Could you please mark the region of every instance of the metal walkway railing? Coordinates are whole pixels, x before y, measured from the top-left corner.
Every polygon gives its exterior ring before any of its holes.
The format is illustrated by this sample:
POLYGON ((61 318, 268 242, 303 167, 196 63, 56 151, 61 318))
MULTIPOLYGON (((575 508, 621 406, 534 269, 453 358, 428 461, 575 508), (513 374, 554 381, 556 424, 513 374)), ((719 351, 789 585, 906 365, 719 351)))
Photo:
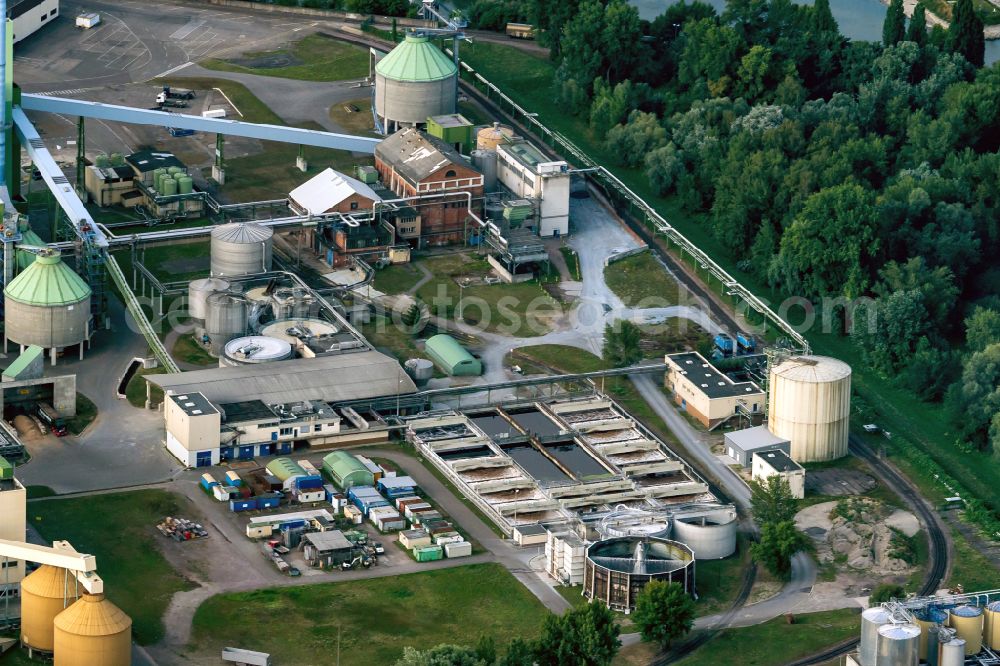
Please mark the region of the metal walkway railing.
POLYGON ((105 253, 105 263, 109 274, 119 290, 128 310, 132 315, 141 332, 147 341, 153 354, 168 373, 179 373, 180 369, 167 351, 130 287, 120 267, 115 259, 110 253, 105 253))

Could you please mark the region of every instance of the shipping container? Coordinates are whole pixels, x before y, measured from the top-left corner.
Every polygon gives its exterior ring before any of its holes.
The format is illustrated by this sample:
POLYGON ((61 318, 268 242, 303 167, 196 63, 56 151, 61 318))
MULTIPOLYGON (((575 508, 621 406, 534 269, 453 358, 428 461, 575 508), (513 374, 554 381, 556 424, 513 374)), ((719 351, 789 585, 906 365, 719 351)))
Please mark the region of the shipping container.
POLYGON ((219 485, 218 481, 216 481, 212 475, 208 473, 206 473, 201 476, 200 486, 205 490, 211 492, 213 487, 219 485))
POLYGON ((275 493, 268 493, 257 496, 258 509, 270 509, 279 507, 281 498, 281 496, 275 493))
POLYGON ((457 533, 451 533, 449 534, 434 535, 432 538, 433 543, 437 545, 443 545, 463 541, 463 537, 457 533))
POLYGON ((403 511, 406 504, 413 503, 418 503, 422 501, 420 498, 415 495, 409 495, 411 496, 398 497, 393 500, 396 507, 401 511, 403 511))
POLYGON ((444 546, 445 555, 449 558, 471 556, 472 552, 472 545, 468 542, 463 541, 459 542, 449 543, 444 546))
POLYGON ((258 504, 256 499, 250 498, 252 499, 234 499, 230 500, 229 504, 231 512, 238 512, 258 509, 258 504))
POLYGON ((312 463, 307 460, 298 460, 299 464, 308 476, 320 476, 320 472, 312 463))
POLYGON ((299 503, 306 503, 323 502, 325 498, 325 492, 321 487, 317 489, 310 489, 300 488, 294 491, 293 496, 299 503))
POLYGON ((343 508, 344 516, 354 524, 361 524, 363 520, 363 515, 360 509, 352 504, 345 504, 343 508))
POLYGON ((296 478, 294 483, 297 488, 301 489, 316 490, 314 489, 323 490, 324 481, 322 477, 318 475, 308 475, 304 476, 300 476, 296 478))
POLYGON ((406 521, 397 515, 395 518, 389 517, 378 519, 375 524, 380 531, 384 533, 397 532, 406 528, 406 521))
POLYGON ((410 550, 416 548, 433 545, 431 538, 424 530, 406 530, 400 532, 398 539, 399 543, 404 547, 410 550))
POLYGON ((422 502, 417 504, 407 504, 404 509, 404 514, 408 519, 412 519, 414 511, 418 511, 418 512, 422 509, 430 510, 432 507, 428 502, 422 502))
POLYGON ((225 479, 227 484, 235 487, 239 487, 243 485, 242 479, 240 477, 235 471, 230 470, 225 473, 225 479))
POLYGON ((218 485, 212 486, 212 491, 214 498, 218 501, 223 502, 228 501, 231 497, 231 493, 236 491, 230 486, 223 486, 216 484, 218 485))
POLYGON ((414 549, 413 554, 418 562, 423 562, 434 561, 443 559, 443 548, 440 546, 426 546, 414 549))
POLYGON ((247 538, 264 538, 271 537, 273 533, 273 527, 269 524, 258 525, 248 524, 246 530, 247 538))

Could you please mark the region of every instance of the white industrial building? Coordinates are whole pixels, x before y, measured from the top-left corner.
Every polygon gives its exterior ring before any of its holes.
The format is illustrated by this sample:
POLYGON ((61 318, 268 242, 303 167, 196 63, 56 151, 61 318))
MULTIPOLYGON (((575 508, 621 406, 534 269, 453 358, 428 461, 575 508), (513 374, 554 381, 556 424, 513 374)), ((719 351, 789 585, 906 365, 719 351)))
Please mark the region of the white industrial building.
POLYGON ((7 17, 13 22, 13 40, 15 44, 23 40, 50 23, 59 16, 60 8, 60 0, 7 0, 7 17))
POLYGON ((532 201, 535 205, 535 222, 537 233, 543 237, 567 235, 569 231, 569 216, 571 176, 566 161, 550 161, 534 146, 524 141, 517 141, 509 143, 501 143, 496 147, 499 181, 518 197, 532 201))
MULTIPOLYGON (((13 475, 13 465, 0 458, 0 539, 20 542, 26 540, 26 490, 13 475)), ((17 594, 19 585, 25 574, 25 561, 1 559, 0 564, 0 598, 8 595, 13 596, 17 594)))
POLYGON ((776 475, 784 479, 788 482, 792 496, 797 499, 803 499, 805 495, 805 469, 789 457, 786 452, 779 449, 769 449, 754 452, 752 458, 752 478, 761 481, 776 475))

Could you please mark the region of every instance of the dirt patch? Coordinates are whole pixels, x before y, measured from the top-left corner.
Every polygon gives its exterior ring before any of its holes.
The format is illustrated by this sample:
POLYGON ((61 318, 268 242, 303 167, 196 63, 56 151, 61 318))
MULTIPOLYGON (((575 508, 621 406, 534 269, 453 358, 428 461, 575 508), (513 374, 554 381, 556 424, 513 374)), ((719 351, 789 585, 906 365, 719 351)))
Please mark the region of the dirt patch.
POLYGON ((806 476, 806 493, 811 494, 840 497, 838 496, 861 495, 873 490, 878 483, 872 476, 856 470, 831 468, 811 471, 806 476))

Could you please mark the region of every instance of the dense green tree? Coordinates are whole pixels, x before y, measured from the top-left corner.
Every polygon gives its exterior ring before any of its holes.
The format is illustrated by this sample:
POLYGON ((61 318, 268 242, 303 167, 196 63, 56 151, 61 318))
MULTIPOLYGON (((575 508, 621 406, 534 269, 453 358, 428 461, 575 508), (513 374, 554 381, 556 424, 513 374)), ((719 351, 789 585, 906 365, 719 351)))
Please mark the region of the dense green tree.
POLYGON ((613 127, 607 133, 606 142, 610 150, 614 151, 615 158, 622 164, 629 166, 636 166, 643 163, 646 156, 667 143, 667 134, 655 114, 638 111, 632 111, 626 124, 613 127))
POLYGON ((735 62, 739 62, 738 54, 744 44, 739 34, 731 26, 719 25, 713 19, 702 19, 686 25, 684 33, 684 47, 678 63, 678 82, 682 85, 689 87, 694 85, 700 81, 704 83, 712 96, 719 97, 725 95, 731 81, 730 75, 735 62))
POLYGON ((883 44, 886 46, 893 46, 904 39, 906 27, 906 19, 903 4, 903 0, 891 0, 890 4, 887 10, 883 25, 883 44))
POLYGON ((789 520, 775 523, 764 523, 761 527, 759 541, 751 545, 751 553, 755 561, 761 564, 773 575, 782 579, 786 579, 791 571, 791 560, 793 555, 809 546, 808 538, 801 532, 796 529, 794 522, 789 520))
POLYGON ((534 652, 534 646, 527 641, 518 637, 516 637, 511 640, 503 657, 497 660, 497 666, 534 666, 535 661, 534 652))
POLYGON ((813 32, 817 34, 822 33, 839 33, 839 29, 830 7, 829 0, 816 0, 813 5, 810 17, 810 26, 813 32))
POLYGON ((490 636, 480 636, 474 651, 479 661, 488 666, 493 666, 497 660, 497 650, 495 640, 490 636))
POLYGON ((922 2, 918 2, 909 23, 906 34, 906 40, 913 42, 921 46, 927 43, 926 16, 926 11, 922 2))
POLYGON ((644 640, 657 643, 661 648, 666 649, 676 640, 688 634, 693 626, 696 613, 694 601, 678 583, 653 580, 646 585, 637 597, 632 621, 639 629, 644 640))
POLYGON ((633 364, 641 360, 642 354, 639 345, 641 337, 641 332, 638 326, 629 320, 619 320, 606 325, 604 338, 603 355, 605 359, 609 361, 616 367, 625 367, 633 364))
POLYGON ((405 647, 402 658, 395 662, 395 666, 489 666, 478 658, 475 650, 470 647, 447 644, 442 644, 435 647, 421 651, 409 646, 405 647))
POLYGON ((751 514, 759 526, 768 523, 778 523, 793 520, 797 510, 797 503, 791 492, 788 480, 778 475, 773 475, 762 480, 754 479, 749 482, 751 493, 751 514))
POLYGON ((943 265, 931 269, 923 257, 912 257, 904 263, 889 261, 879 273, 881 281, 875 288, 875 292, 885 298, 894 292, 914 290, 919 291, 931 323, 942 329, 946 327, 957 300, 959 291, 950 268, 943 265))
POLYGON ((989 346, 996 343, 1000 343, 1000 311, 988 308, 976 307, 970 316, 965 320, 966 342, 968 349, 973 352, 983 351, 989 346))
POLYGON ((867 259, 875 254, 878 244, 873 223, 875 218, 872 193, 857 185, 846 184, 821 190, 807 199, 801 211, 783 235, 777 268, 781 279, 791 288, 808 297, 838 294, 851 298, 861 296, 868 290, 871 282, 867 259))
POLYGON ((952 350, 937 347, 924 335, 917 340, 912 356, 898 375, 898 383, 909 389, 919 398, 926 401, 938 401, 945 395, 951 383, 955 381, 960 372, 960 364, 952 350))
POLYGON ((610 666, 621 644, 619 638, 620 630, 613 614, 603 603, 596 601, 581 607, 568 611, 561 616, 551 615, 545 619, 540 636, 536 644, 535 657, 538 666, 610 666))
POLYGON ((990 447, 996 455, 1000 455, 1000 343, 994 343, 970 356, 963 369, 962 375, 958 382, 951 387, 948 398, 956 425, 966 440, 976 446, 982 448, 990 447))
POLYGON ((538 39, 543 45, 550 47, 553 60, 559 58, 563 50, 562 41, 564 27, 577 13, 581 0, 531 0, 530 14, 531 23, 539 30, 538 39))
POLYGON ((903 587, 899 585, 890 583, 881 583, 876 586, 869 598, 869 606, 874 606, 889 601, 894 598, 901 599, 905 596, 905 591, 903 587))
POLYGON ((862 350, 865 358, 872 368, 886 376, 894 376, 911 358, 918 340, 930 331, 930 323, 922 292, 916 289, 896 291, 878 301, 876 308, 875 326, 870 326, 870 320, 862 319, 855 327, 854 335, 862 350))
POLYGON ((951 23, 948 29, 949 44, 952 51, 961 54, 975 67, 982 67, 984 63, 985 40, 983 31, 985 26, 977 14, 972 0, 957 0, 953 10, 951 23))

